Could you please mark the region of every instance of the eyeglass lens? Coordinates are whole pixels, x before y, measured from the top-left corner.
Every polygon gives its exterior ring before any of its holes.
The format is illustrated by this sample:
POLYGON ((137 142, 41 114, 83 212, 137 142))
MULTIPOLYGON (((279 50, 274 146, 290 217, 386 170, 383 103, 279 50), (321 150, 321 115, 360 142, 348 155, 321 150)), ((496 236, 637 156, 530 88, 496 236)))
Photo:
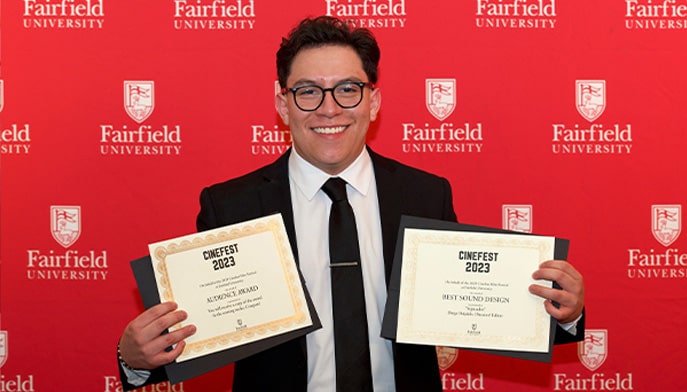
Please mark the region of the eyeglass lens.
POLYGON ((325 89, 319 86, 313 85, 299 87, 293 90, 296 104, 301 110, 308 111, 313 111, 320 107, 324 100, 327 91, 331 92, 335 102, 342 108, 352 108, 356 106, 362 101, 364 85, 351 82, 336 84, 334 87, 325 89))

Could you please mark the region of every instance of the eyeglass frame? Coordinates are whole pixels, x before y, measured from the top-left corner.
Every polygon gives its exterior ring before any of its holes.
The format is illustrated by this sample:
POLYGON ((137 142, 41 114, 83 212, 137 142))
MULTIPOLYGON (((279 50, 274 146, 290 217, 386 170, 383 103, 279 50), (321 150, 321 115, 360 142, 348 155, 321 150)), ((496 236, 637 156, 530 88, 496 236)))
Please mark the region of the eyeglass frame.
POLYGON ((342 81, 329 88, 324 88, 315 84, 310 84, 288 88, 284 86, 280 91, 282 95, 286 95, 287 92, 292 92, 296 106, 302 111, 307 112, 313 112, 319 109, 324 102, 327 93, 329 91, 335 103, 340 107, 344 109, 352 109, 360 105, 364 96, 363 92, 365 87, 372 89, 376 88, 372 82, 352 81, 342 81), (334 90, 338 87, 345 84, 355 84, 361 88, 360 98, 356 104, 345 106, 338 102, 334 94, 334 90), (315 108, 306 110, 299 105, 296 96, 296 92, 303 88, 316 88, 322 91, 322 98, 319 104, 315 108))

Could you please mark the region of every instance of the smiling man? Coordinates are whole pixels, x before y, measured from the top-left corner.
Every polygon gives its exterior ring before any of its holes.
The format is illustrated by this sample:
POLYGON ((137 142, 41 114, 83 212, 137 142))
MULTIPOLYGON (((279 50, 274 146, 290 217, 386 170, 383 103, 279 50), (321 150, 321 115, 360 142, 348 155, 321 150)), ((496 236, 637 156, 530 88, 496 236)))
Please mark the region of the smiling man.
MULTIPOLYGON (((293 251, 322 324, 319 330, 238 361, 235 366, 233 391, 442 391, 435 347, 397 343, 380 337, 381 323, 401 215, 456 221, 450 185, 448 180, 380 156, 365 146, 370 123, 376 120, 381 104, 381 91, 375 87, 380 50, 369 30, 352 28, 342 21, 328 16, 304 20, 283 40, 277 55, 277 70, 282 92, 275 97, 276 110, 292 132, 293 147, 273 163, 241 177, 202 190, 197 225, 199 231, 216 228, 280 212, 283 216, 293 251), (335 177, 354 215, 359 251, 354 262, 335 262, 331 247, 329 215, 341 198, 326 186, 335 177), (350 266, 360 280, 344 289, 351 297, 359 284, 361 307, 349 315, 363 325, 363 337, 351 339, 356 322, 341 328, 337 320, 338 283, 333 270, 350 266), (364 346, 344 369, 340 356, 350 346, 358 346, 361 340, 364 346), (350 340, 340 344, 340 335, 350 340)), ((183 351, 184 339, 196 332, 190 324, 169 334, 161 334, 169 327, 185 319, 187 314, 168 302, 150 308, 128 324, 120 340, 119 363, 125 389, 160 381, 165 377, 160 367, 174 360, 183 351), (177 344, 173 351, 165 351, 171 344, 177 344)), ((556 280, 563 290, 534 286, 529 290, 545 299, 546 309, 565 330, 556 334, 557 342, 577 341, 584 336, 583 300, 585 287, 581 276, 570 263, 554 260, 544 263, 533 275, 534 279, 556 280)))
POLYGON ((290 126, 294 148, 301 157, 314 166, 331 175, 336 175, 352 164, 360 155, 365 146, 367 133, 370 123, 376 119, 381 103, 381 93, 374 86, 364 71, 361 58, 352 47, 340 45, 325 46, 303 49, 293 58, 288 77, 283 83, 282 95, 276 96, 276 108, 285 124, 290 126))

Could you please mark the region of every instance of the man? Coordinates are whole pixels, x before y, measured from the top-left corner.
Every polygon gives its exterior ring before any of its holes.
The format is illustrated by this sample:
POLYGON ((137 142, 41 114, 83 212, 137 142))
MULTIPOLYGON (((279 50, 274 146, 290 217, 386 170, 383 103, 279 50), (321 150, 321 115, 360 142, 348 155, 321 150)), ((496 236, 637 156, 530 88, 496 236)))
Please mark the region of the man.
MULTIPOLYGON (((203 190, 197 224, 199 231, 215 228, 267 215, 277 211, 282 213, 296 259, 323 325, 322 329, 237 362, 234 377, 234 391, 337 391, 329 260, 326 237, 330 200, 320 188, 331 176, 345 179, 348 197, 353 208, 359 237, 374 391, 441 391, 435 347, 394 343, 379 336, 394 249, 401 214, 455 221, 450 185, 447 180, 383 157, 366 148, 366 135, 371 122, 375 121, 381 106, 381 91, 376 88, 379 47, 369 31, 361 29, 352 30, 343 22, 329 16, 302 21, 282 43, 277 55, 278 78, 283 92, 275 98, 276 111, 291 129, 293 148, 273 163, 241 177, 203 190)), ((195 333, 195 326, 188 325, 172 333, 161 335, 162 331, 186 318, 186 314, 171 303, 163 303, 148 310, 129 323, 120 340, 120 365, 133 369, 155 369, 172 361, 183 351, 185 338, 195 333), (164 349, 174 344, 178 345, 168 353, 164 349)), ((557 290, 534 285, 529 290, 545 299, 545 308, 566 330, 557 332, 557 342, 578 341, 584 336, 583 300, 584 287, 581 275, 568 262, 552 260, 544 263, 533 274, 534 278, 556 281, 563 289, 557 290)), ((121 368, 125 388, 131 388, 126 379, 138 385, 161 381, 164 374, 159 369, 148 372, 121 368)))

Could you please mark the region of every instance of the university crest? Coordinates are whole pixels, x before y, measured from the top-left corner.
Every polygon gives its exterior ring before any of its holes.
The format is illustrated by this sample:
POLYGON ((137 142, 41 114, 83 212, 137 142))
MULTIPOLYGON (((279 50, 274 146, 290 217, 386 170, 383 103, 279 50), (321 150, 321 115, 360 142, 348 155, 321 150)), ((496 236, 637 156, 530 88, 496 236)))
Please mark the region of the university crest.
POLYGON ((662 244, 667 247, 671 245, 678 237, 681 231, 681 205, 652 205, 652 231, 655 238, 662 244))
POLYGON ((503 215, 503 229, 526 233, 532 233, 532 205, 503 205, 502 213, 503 215))
POLYGON ((8 354, 8 336, 7 331, 0 331, 0 369, 4 365, 7 360, 8 354))
POLYGON ((576 105, 579 113, 590 122, 592 122, 598 118, 604 111, 606 104, 606 84, 605 80, 576 80, 576 105))
POLYGON ((438 364, 441 370, 445 371, 449 369, 456 361, 458 356, 458 352, 459 352, 457 348, 449 347, 437 346, 436 349, 438 364))
POLYGON ((124 106, 127 113, 132 119, 138 123, 141 123, 147 119, 151 114, 154 108, 154 81, 124 81, 124 106))
POLYGON ((607 355, 607 330, 585 330, 585 340, 578 343, 578 357, 583 365, 591 371, 598 369, 606 359, 607 355))
POLYGON ((81 213, 80 206, 51 206, 51 231, 54 239, 65 248, 67 248, 76 242, 80 235, 81 231, 81 213))
POLYGON ((426 79, 426 105, 429 111, 437 120, 442 121, 448 117, 453 111, 456 105, 456 83, 455 79, 426 79))

